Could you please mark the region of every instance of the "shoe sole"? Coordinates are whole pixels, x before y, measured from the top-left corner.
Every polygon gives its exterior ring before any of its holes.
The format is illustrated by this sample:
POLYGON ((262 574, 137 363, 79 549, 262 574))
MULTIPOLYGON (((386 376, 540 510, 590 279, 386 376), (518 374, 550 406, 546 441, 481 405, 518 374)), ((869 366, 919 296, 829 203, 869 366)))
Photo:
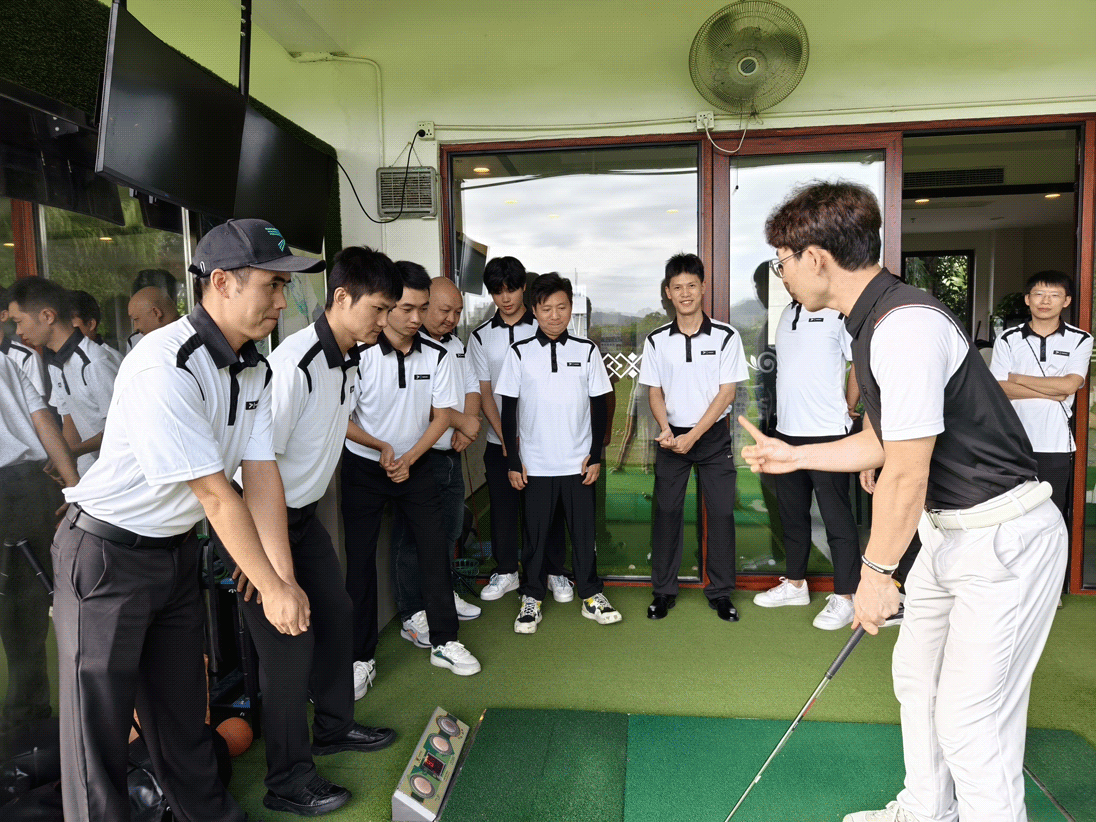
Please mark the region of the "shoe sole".
POLYGON ((417 635, 413 635, 405 630, 401 629, 401 637, 409 641, 417 647, 420 648, 426 649, 431 647, 429 642, 423 642, 419 640, 417 635))
POLYGON ((597 614, 591 613, 583 609, 582 613, 584 617, 595 621, 601 625, 605 625, 618 623, 622 621, 622 615, 617 610, 607 615, 601 615, 605 618, 600 618, 597 614))
POLYGON ((554 601, 561 603, 568 603, 574 601, 574 595, 573 591, 569 591, 565 594, 561 595, 554 591, 552 593, 554 601))
POLYGON ((538 622, 526 623, 515 622, 514 627, 515 633, 522 634, 532 634, 536 632, 538 627, 538 622))
POLYGON ((430 661, 433 666, 447 669, 460 676, 471 676, 481 671, 482 667, 478 662, 474 668, 458 666, 446 660, 440 659, 431 654, 430 661))
POLYGON ((291 813, 302 816, 320 816, 342 807, 350 800, 351 796, 348 791, 345 795, 334 798, 318 806, 307 806, 291 802, 275 795, 269 794, 263 798, 263 805, 271 810, 291 813))
POLYGON ((345 752, 370 752, 380 750, 386 748, 392 744, 396 738, 396 733, 390 735, 375 743, 350 743, 338 745, 326 746, 321 746, 311 745, 311 752, 313 756, 322 756, 345 752))
POLYGON ((508 586, 497 593, 490 591, 484 590, 480 592, 480 599, 487 601, 494 601, 502 598, 505 594, 516 590, 520 587, 520 583, 516 582, 511 586, 508 586))
POLYGON ((774 608, 788 606, 806 606, 810 604, 809 596, 808 598, 802 601, 792 600, 774 603, 760 601, 756 598, 753 600, 755 605, 766 608, 774 608))
POLYGON ((482 612, 468 615, 463 615, 458 612, 458 620, 463 621, 470 621, 476 619, 480 616, 482 612))
POLYGON ((852 619, 849 620, 840 624, 829 624, 821 625, 816 622, 812 622, 813 626, 814 627, 821 630, 835 631, 845 627, 851 624, 852 619))

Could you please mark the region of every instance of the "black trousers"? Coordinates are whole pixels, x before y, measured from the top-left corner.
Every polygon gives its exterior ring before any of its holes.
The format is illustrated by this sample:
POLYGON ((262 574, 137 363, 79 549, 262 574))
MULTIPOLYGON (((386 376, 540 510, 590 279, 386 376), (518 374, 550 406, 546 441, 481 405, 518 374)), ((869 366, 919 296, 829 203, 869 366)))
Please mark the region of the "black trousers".
MULTIPOLYGON (((707 535, 704 568, 709 580, 704 590, 710 601, 728 595, 735 589, 735 539, 734 510, 736 491, 736 471, 733 459, 733 447, 727 420, 719 421, 700 437, 689 452, 681 455, 659 446, 655 461, 655 508, 652 526, 652 582, 654 595, 676 595, 678 591, 678 575, 683 553, 684 504, 688 479, 694 465, 698 467, 699 488, 706 510, 707 535)), ((692 429, 670 427, 676 437, 692 429)))
POLYGON ((523 562, 527 578, 518 591, 539 601, 544 600, 547 589, 548 565, 547 552, 553 538, 554 523, 559 521, 558 512, 561 508, 571 537, 572 549, 572 562, 578 597, 585 599, 603 591, 603 584, 597 574, 596 563, 596 506, 594 485, 582 485, 583 476, 579 475, 540 477, 529 476, 525 491, 525 511, 527 530, 523 562))
POLYGON ((1037 475, 1040 480, 1049 482, 1052 487, 1052 500, 1068 523, 1068 513, 1070 506, 1073 475, 1073 452, 1036 452, 1035 456, 1038 466, 1037 475))
POLYGON ((128 735, 135 706, 156 776, 177 819, 187 822, 239 822, 245 815, 219 780, 210 727, 205 724, 207 696, 204 662, 204 616, 198 584, 198 544, 194 536, 174 549, 128 548, 86 533, 65 520, 58 527, 52 549, 55 582, 54 621, 58 645, 63 806, 66 822, 127 822, 131 812, 127 785, 128 735))
MULTIPOLYGON (((316 504, 288 511, 289 536, 296 581, 309 598, 311 629, 297 636, 280 633, 267 619, 255 596, 248 602, 238 599, 259 658, 259 677, 263 700, 262 722, 267 764, 266 787, 275 794, 288 795, 305 786, 317 772, 311 757, 307 707, 310 692, 314 703, 313 734, 317 742, 328 742, 344 736, 354 722, 352 627, 353 608, 345 586, 342 569, 328 533, 315 516, 316 504)), ((215 534, 216 547, 230 572, 237 566, 215 534)))
POLYGON ((54 513, 63 501, 59 486, 43 472, 43 463, 29 462, 0 468, 0 622, 0 635, 7 666, 7 685, 0 708, 0 758, 5 756, 8 731, 14 731, 20 723, 51 716, 51 708, 46 645, 49 622, 50 597, 16 543, 26 540, 33 554, 46 569, 50 567, 50 547, 57 520, 54 513))
MULTIPOLYGON (((787 559, 786 574, 789 579, 805 580, 811 543, 811 497, 814 493, 825 526, 834 572, 834 591, 838 594, 854 594, 860 581, 860 549, 858 533, 850 502, 850 474, 821 471, 798 471, 775 476, 780 520, 783 528, 784 546, 787 559)), ((837 441, 845 436, 796 437, 774 432, 774 436, 794 446, 837 441)))
MULTIPOLYGON (((484 466, 490 502, 492 553, 497 564, 496 573, 502 574, 517 573, 522 544, 518 537, 519 533, 523 533, 528 541, 528 526, 522 529, 519 520, 527 496, 526 492, 515 490, 509 481, 507 463, 501 446, 487 441, 484 454, 484 466)), ((547 573, 553 575, 565 575, 566 543, 563 517, 554 511, 546 549, 547 573)))
POLYGON ((347 568, 345 584, 353 605, 353 660, 368 661, 374 658, 378 639, 377 546, 385 503, 390 501, 404 514, 414 535, 418 557, 422 592, 433 646, 438 646, 457 639, 458 621, 454 602, 449 550, 443 530, 444 510, 429 461, 423 458, 411 466, 409 478, 401 483, 393 482, 377 462, 357 455, 344 448, 341 471, 341 498, 347 568))

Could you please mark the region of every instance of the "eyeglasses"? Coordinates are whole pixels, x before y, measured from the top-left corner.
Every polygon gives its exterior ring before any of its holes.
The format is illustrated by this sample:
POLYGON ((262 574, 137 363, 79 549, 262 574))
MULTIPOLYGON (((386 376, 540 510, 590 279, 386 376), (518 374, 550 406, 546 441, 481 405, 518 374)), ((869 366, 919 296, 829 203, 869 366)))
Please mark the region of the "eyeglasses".
POLYGON ((1064 301, 1067 295, 1062 291, 1032 291, 1028 293, 1030 297, 1036 300, 1048 299, 1052 301, 1064 301))
POLYGON ((772 274, 778 278, 783 279, 784 274, 783 269, 783 263, 794 257, 797 257, 803 253, 803 249, 789 255, 783 258, 775 258, 769 261, 769 267, 772 274))

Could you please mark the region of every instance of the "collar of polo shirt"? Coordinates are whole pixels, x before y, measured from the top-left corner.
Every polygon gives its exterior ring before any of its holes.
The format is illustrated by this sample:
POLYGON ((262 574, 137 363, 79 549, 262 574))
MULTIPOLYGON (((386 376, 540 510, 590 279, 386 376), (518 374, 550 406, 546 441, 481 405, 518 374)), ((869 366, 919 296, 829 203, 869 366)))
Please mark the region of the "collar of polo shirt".
MULTIPOLYGON (((706 313, 704 313, 702 322, 697 334, 712 334, 712 322, 706 313)), ((684 334, 678 324, 676 316, 671 323, 669 333, 672 334, 684 334)))
POLYGON ((6 335, 0 340, 0 354, 7 355, 12 345, 12 338, 6 335))
POLYGON ((448 342, 453 339, 453 332, 447 332, 440 337, 438 341, 444 344, 448 342))
POLYGON ((864 288, 845 321, 846 329, 853 338, 857 338, 870 312, 885 291, 898 279, 884 267, 864 288))
POLYGON ((44 347, 45 355, 48 361, 58 366, 63 366, 77 349, 84 336, 79 329, 74 329, 70 336, 57 352, 52 352, 48 347, 44 347))
POLYGON ((190 314, 188 318, 201 342, 209 352, 215 366, 220 370, 241 361, 246 367, 254 367, 264 360, 253 341, 249 340, 241 347, 238 354, 234 351, 222 332, 203 306, 199 303, 190 314))
POLYGON ((1056 334, 1065 335, 1065 324, 1059 318, 1057 327, 1044 337, 1036 332, 1032 329, 1030 321, 1024 324, 1021 331, 1022 337, 1026 338, 1032 336, 1038 337, 1045 339, 1056 334))
MULTIPOLYGON (((378 335, 378 344, 381 349, 382 355, 388 355, 394 352, 402 354, 391 343, 383 332, 378 335)), ((421 350, 421 338, 418 332, 412 337, 411 346, 408 355, 421 350)))
MULTIPOLYGON (((508 325, 503 319, 499 310, 497 308, 491 320, 491 325, 496 328, 505 327, 508 325)), ((534 318, 530 310, 526 308, 522 316, 514 325, 533 324, 534 318)))
POLYGON ((329 368, 346 368, 359 363, 360 359, 360 349, 356 346, 352 346, 345 357, 340 349, 325 312, 314 322, 317 337, 329 368))
POLYGON ((539 326, 534 336, 541 345, 545 346, 551 343, 556 343, 565 344, 569 339, 569 331, 566 329, 554 340, 546 335, 542 329, 539 326))

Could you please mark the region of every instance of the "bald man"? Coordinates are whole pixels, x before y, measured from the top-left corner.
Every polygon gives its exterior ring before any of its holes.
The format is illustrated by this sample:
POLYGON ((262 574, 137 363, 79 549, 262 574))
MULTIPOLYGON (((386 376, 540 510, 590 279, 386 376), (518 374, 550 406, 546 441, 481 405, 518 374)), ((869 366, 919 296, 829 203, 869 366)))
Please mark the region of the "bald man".
POLYGON ((178 319, 178 313, 176 305, 166 290, 157 286, 149 286, 139 290, 132 296, 128 306, 128 313, 131 320, 133 331, 128 340, 128 351, 132 349, 143 336, 178 319))

